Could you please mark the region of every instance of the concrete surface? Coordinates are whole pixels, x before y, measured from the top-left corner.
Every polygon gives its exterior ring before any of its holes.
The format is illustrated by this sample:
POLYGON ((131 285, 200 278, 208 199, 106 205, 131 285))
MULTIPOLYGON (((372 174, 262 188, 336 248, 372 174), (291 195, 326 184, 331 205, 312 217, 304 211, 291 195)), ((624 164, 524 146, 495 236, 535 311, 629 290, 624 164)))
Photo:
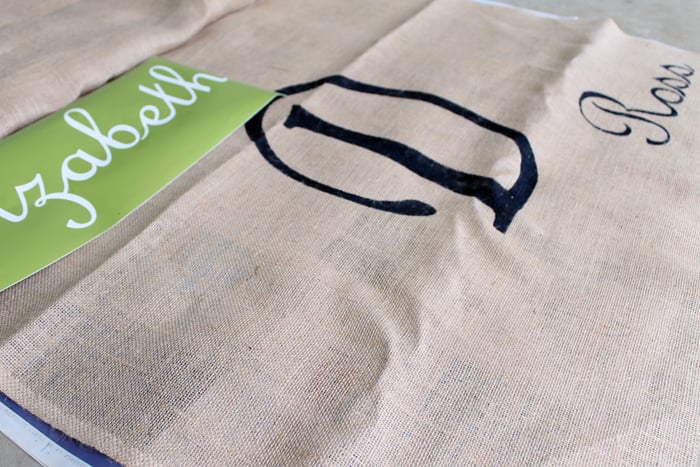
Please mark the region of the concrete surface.
MULTIPOLYGON (((624 31, 633 35, 650 38, 685 49, 700 52, 700 2, 684 0, 556 0, 508 0, 501 2, 516 6, 564 16, 577 16, 581 18, 613 18, 624 31)), ((0 433, 0 467, 26 467, 39 465, 0 433)), ((700 458, 696 466, 700 467, 700 458)))
POLYGON ((26 453, 20 449, 11 441, 0 433, 0 464, 4 467, 31 467, 39 465, 30 457, 26 453))
POLYGON ((502 3, 564 16, 577 16, 581 18, 613 18, 620 28, 629 34, 653 39, 691 51, 700 52, 700 2, 684 0, 503 0, 502 3))

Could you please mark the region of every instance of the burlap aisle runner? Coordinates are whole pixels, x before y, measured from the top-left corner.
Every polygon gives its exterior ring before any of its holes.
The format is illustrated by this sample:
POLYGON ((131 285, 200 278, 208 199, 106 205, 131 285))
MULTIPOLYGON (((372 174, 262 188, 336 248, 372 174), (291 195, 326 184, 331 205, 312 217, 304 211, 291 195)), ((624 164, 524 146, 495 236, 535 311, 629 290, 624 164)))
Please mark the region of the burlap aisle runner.
POLYGON ((395 5, 264 2, 218 20, 166 58, 286 93, 183 178, 96 242, 3 294, 3 340, 0 349, 0 389, 51 424, 127 464, 193 465, 310 463, 387 465, 460 464, 692 464, 698 449, 700 409, 700 158, 700 55, 628 37, 611 22, 560 21, 457 0, 395 5))

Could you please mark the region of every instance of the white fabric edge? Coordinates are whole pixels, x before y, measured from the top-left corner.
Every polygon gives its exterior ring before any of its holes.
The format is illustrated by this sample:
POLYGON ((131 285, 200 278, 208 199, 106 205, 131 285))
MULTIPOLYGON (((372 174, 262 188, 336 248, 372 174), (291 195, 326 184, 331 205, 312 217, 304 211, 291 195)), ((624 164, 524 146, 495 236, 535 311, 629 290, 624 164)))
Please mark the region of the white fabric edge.
POLYGON ((514 9, 525 12, 537 16, 550 19, 567 20, 576 21, 574 20, 579 20, 579 16, 563 16, 531 9, 525 8, 520 7, 506 3, 501 2, 494 0, 469 0, 474 3, 482 4, 504 8, 514 9))
POLYGON ((35 460, 44 466, 69 467, 89 467, 89 465, 69 452, 64 449, 38 430, 2 402, 0 402, 0 431, 35 460))

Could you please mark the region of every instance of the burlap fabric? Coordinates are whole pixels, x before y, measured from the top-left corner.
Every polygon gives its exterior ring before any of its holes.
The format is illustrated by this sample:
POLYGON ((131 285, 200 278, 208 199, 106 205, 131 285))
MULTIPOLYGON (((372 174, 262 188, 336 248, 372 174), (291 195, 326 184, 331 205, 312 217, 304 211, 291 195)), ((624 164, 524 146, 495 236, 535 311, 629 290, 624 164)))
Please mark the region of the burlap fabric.
POLYGON ((48 2, 42 19, 15 15, 3 20, 2 91, 2 133, 14 130, 150 56, 178 45, 166 58, 286 94, 151 201, 101 237, 0 296, 0 390, 54 426, 126 464, 195 465, 244 464, 435 465, 494 464, 693 464, 700 439, 700 158, 699 55, 624 35, 612 21, 563 21, 457 0, 382 2, 155 2, 109 14, 95 2, 48 2), (12 29, 44 23, 55 47, 47 51, 15 46, 12 29))

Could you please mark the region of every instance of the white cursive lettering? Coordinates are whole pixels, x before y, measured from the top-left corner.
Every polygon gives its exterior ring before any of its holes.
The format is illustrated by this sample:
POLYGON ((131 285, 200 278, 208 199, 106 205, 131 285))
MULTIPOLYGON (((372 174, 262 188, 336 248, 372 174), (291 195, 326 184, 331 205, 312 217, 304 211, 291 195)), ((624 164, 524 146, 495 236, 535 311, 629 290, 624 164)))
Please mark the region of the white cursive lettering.
POLYGON ((62 191, 48 192, 41 174, 37 173, 31 181, 14 187, 21 207, 21 212, 17 214, 0 208, 0 218, 13 223, 20 223, 28 217, 30 207, 27 197, 29 192, 38 188, 38 194, 32 205, 38 208, 45 207, 48 201, 63 201, 79 206, 87 212, 88 218, 83 221, 68 219, 66 226, 72 229, 84 229, 94 224, 98 216, 95 206, 87 199, 70 191, 72 184, 86 181, 94 177, 100 169, 109 166, 113 159, 113 150, 123 150, 133 148, 148 137, 150 127, 165 125, 177 116, 176 106, 190 106, 198 101, 198 92, 210 93, 211 89, 210 85, 202 84, 202 80, 219 83, 226 82, 228 79, 204 73, 196 73, 189 82, 172 68, 164 65, 154 65, 149 70, 150 76, 162 83, 179 88, 187 93, 187 98, 175 96, 165 91, 160 83, 154 83, 152 88, 141 85, 138 86, 139 91, 163 101, 169 112, 168 116, 161 116, 161 111, 156 105, 148 104, 140 109, 139 116, 142 132, 129 124, 116 124, 104 133, 88 110, 81 108, 71 108, 64 112, 64 121, 73 129, 99 143, 104 153, 96 156, 80 149, 69 155, 62 161, 60 172, 62 183, 62 191))

